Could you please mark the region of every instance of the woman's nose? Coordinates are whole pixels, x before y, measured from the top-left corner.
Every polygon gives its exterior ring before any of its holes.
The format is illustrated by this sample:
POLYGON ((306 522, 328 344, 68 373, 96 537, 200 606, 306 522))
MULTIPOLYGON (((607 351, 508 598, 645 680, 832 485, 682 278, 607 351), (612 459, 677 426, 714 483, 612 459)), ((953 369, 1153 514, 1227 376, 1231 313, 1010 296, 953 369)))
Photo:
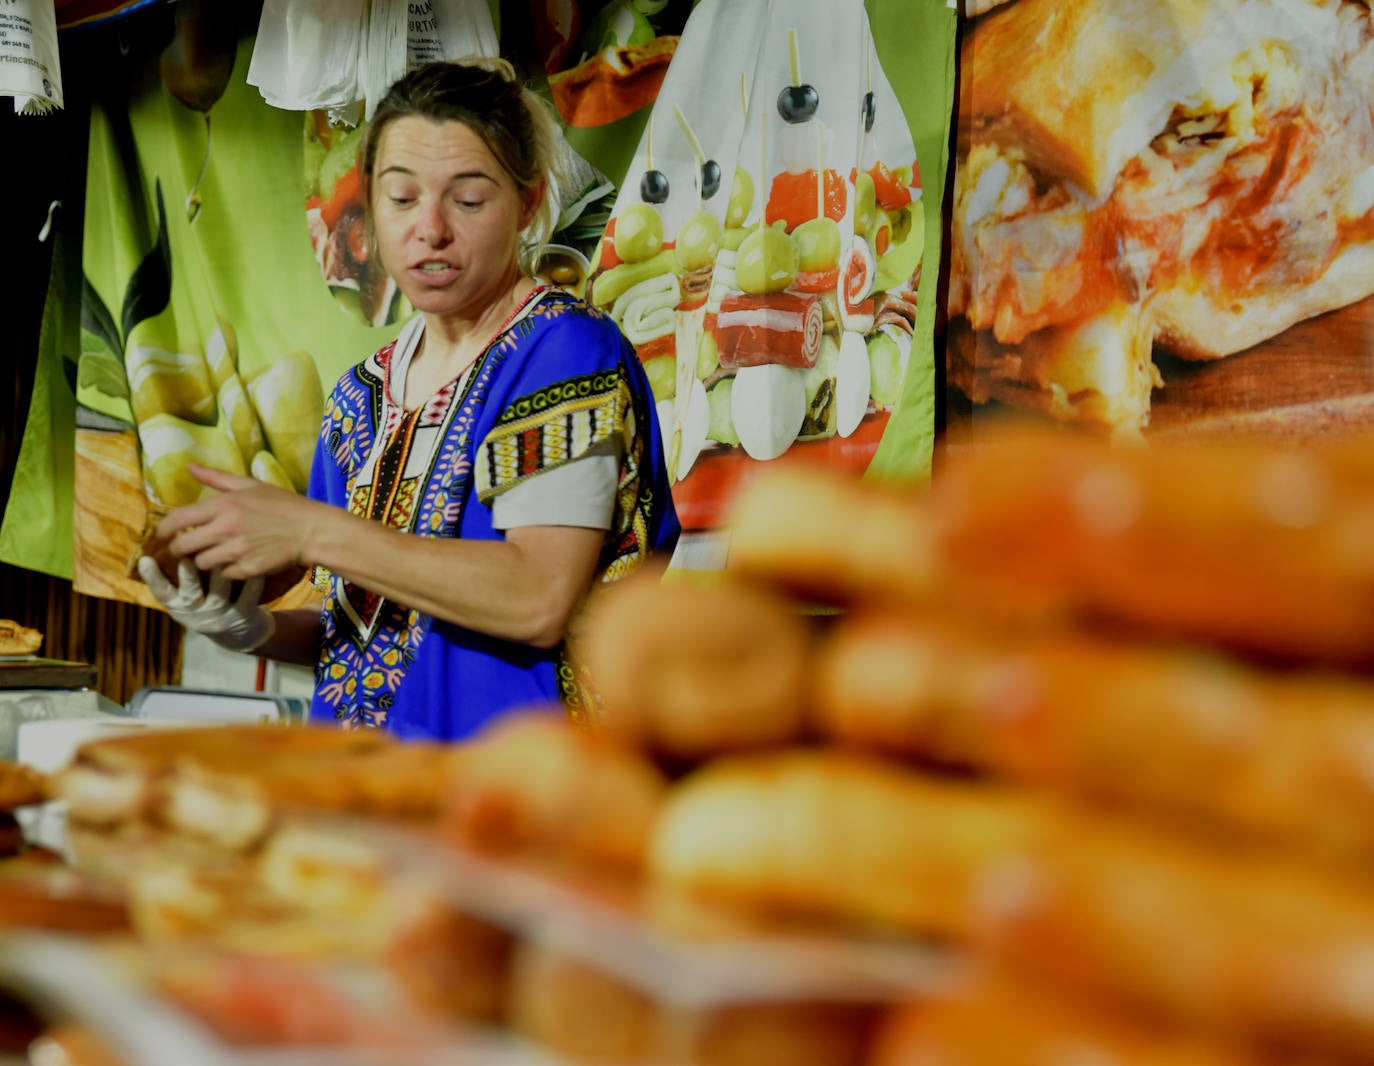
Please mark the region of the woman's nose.
POLYGON ((451 238, 451 233, 441 201, 433 201, 422 206, 422 213, 418 221, 418 235, 427 244, 437 247, 446 244, 451 238))

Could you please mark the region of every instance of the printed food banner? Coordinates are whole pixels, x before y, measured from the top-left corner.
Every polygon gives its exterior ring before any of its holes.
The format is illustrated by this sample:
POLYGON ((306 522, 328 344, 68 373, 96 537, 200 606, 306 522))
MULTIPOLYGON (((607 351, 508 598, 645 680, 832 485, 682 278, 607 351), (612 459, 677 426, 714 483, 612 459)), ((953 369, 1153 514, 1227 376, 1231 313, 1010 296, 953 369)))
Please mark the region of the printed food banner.
MULTIPOLYGON (((614 316, 646 364, 664 431, 679 516, 687 533, 707 534, 719 526, 722 505, 752 469, 785 456, 858 471, 867 470, 894 421, 918 422, 897 464, 909 473, 925 471, 933 428, 933 358, 929 333, 917 337, 918 305, 937 272, 925 272, 927 190, 908 121, 885 73, 864 6, 859 0, 742 4, 703 0, 687 24, 616 202, 590 281, 589 301, 614 316)), ((682 563, 713 565, 720 545, 687 536, 682 563)), ((930 189, 938 213, 939 183, 930 189)))
MULTIPOLYGON (((544 278, 590 296, 615 316, 645 358, 672 433, 681 508, 697 530, 707 531, 737 468, 786 453, 920 479, 928 474, 933 421, 933 280, 939 264, 939 217, 952 91, 954 13, 942 0, 740 5, 707 0, 615 0, 568 5, 542 0, 504 0, 502 48, 538 86, 611 50, 672 37, 671 57, 651 98, 636 96, 601 125, 564 125, 572 184, 562 192, 563 218, 538 268, 544 278), (529 13, 575 15, 557 60, 529 13), (779 320, 800 308, 807 325, 800 336, 779 320), (743 374, 742 400, 725 404, 743 374), (673 366, 662 362, 670 332, 673 366)), ((0 543, 4 561, 69 577, 85 593, 152 603, 129 569, 144 531, 166 510, 197 498, 203 489, 185 471, 188 458, 302 491, 325 393, 343 370, 390 340, 410 310, 355 241, 361 218, 353 161, 360 129, 330 123, 325 113, 274 109, 245 78, 255 41, 238 39, 215 4, 186 0, 151 15, 194 21, 197 49, 165 51, 154 33, 140 43, 133 16, 120 24, 132 51, 101 84, 91 114, 84 233, 60 222, 35 393, 0 543)), ((561 108, 579 123, 595 112, 566 84, 561 108)), ((603 105, 613 94, 591 78, 582 89, 603 105)))
POLYGON ((1125 439, 1198 431, 1265 433, 1295 439, 1367 425, 1374 408, 1374 365, 1370 360, 1374 281, 1374 25, 1368 5, 1322 0, 1013 0, 987 4, 963 33, 957 166, 952 209, 949 365, 951 429, 965 430, 992 414, 1018 411, 1125 439))
POLYGON ((161 61, 134 66, 125 92, 112 86, 93 108, 90 131, 75 442, 75 548, 72 577, 78 591, 152 603, 142 583, 127 574, 146 527, 168 509, 196 500, 205 490, 186 472, 189 459, 303 492, 323 410, 324 392, 347 366, 391 337, 346 314, 315 266, 301 205, 300 114, 268 108, 243 78, 252 42, 228 40, 213 61, 202 54, 197 69, 185 71, 161 61))

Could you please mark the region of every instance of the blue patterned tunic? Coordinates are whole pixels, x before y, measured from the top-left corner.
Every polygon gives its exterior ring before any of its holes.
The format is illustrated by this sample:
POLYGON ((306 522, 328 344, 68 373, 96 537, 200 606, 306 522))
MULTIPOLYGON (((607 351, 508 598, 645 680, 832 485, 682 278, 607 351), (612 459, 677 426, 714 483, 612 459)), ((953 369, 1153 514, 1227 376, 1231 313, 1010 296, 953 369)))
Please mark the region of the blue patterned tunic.
MULTIPOLYGON (((493 540, 504 536, 492 526, 491 503, 504 490, 586 453, 589 448, 617 434, 623 442, 616 506, 598 566, 598 581, 622 578, 651 552, 670 551, 679 532, 665 469, 663 443, 644 369, 613 321, 562 292, 546 292, 478 358, 467 378, 452 382, 413 412, 395 405, 386 386, 396 345, 392 343, 342 376, 328 400, 308 495, 419 536, 493 540)), ((347 728, 382 727, 406 737, 453 740, 468 737, 505 710, 562 700, 574 720, 588 715, 589 694, 561 648, 541 649, 484 635, 408 608, 318 568, 314 577, 325 596, 312 719, 340 722, 347 728)))

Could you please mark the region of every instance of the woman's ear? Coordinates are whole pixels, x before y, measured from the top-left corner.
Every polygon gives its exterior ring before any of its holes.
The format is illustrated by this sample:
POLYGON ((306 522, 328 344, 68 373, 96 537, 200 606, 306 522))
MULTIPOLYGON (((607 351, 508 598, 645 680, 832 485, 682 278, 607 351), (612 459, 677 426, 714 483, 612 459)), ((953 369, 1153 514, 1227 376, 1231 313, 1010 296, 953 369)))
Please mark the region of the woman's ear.
POLYGON ((547 187, 546 179, 541 178, 522 193, 522 209, 520 217, 519 229, 523 231, 532 223, 543 201, 547 187))

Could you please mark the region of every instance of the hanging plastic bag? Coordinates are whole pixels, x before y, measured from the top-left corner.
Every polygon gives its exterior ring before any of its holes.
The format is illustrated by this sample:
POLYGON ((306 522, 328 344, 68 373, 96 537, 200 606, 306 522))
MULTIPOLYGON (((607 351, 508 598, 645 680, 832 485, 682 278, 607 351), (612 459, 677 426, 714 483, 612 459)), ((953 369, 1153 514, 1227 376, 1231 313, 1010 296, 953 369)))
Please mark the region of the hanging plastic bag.
POLYGON ((288 110, 325 110, 342 117, 362 98, 358 76, 367 33, 368 0, 265 0, 246 81, 258 87, 264 99, 272 106, 288 110))
POLYGON ((13 95, 16 113, 37 114, 63 107, 63 102, 56 30, 54 0, 9 0, 0 11, 0 95, 13 95))
POLYGON ((457 59, 470 56, 499 56, 499 44, 487 0, 371 0, 364 62, 359 67, 359 88, 367 103, 366 113, 369 119, 376 104, 391 85, 408 71, 433 61, 457 59))

